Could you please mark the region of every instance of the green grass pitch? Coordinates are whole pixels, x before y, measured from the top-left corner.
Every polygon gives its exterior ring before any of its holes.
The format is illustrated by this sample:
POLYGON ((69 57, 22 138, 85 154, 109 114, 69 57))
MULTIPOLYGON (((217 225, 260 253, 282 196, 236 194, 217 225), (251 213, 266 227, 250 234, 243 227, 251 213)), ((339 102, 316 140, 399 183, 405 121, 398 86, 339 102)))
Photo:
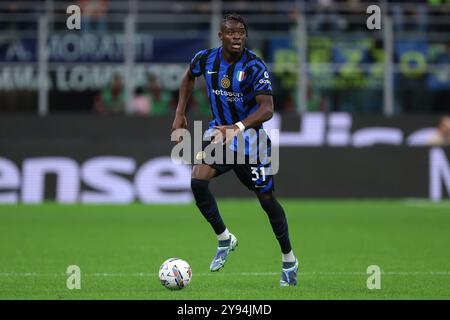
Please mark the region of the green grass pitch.
POLYGON ((123 206, 99 205, 0 205, 0 299, 273 299, 450 299, 450 202, 444 202, 435 204, 424 201, 307 201, 280 199, 288 218, 292 244, 300 262, 299 283, 297 287, 279 288, 281 255, 267 218, 255 200, 219 200, 218 204, 227 226, 239 238, 239 247, 231 255, 224 269, 217 273, 211 273, 208 268, 217 243, 212 230, 194 205, 148 205, 136 204, 123 206), (193 276, 190 286, 180 291, 169 291, 160 285, 157 274, 161 263, 169 257, 178 257, 186 260, 192 266, 193 276), (66 286, 68 265, 78 265, 81 269, 81 290, 68 290, 66 286), (382 269, 380 290, 367 289, 368 265, 377 265, 382 269))

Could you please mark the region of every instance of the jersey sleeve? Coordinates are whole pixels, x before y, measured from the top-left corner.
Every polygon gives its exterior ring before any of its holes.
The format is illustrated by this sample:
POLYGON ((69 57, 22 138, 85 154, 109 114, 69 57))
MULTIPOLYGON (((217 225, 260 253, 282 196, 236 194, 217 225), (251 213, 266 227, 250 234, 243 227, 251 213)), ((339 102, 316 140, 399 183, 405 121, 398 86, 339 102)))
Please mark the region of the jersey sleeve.
POLYGON ((202 64, 202 59, 204 58, 206 51, 207 50, 202 50, 198 52, 197 52, 190 62, 190 68, 191 74, 195 77, 197 77, 203 74, 204 72, 204 67, 202 64))
POLYGON ((270 77, 268 69, 265 64, 261 60, 257 60, 253 66, 253 77, 252 84, 255 96, 258 95, 272 95, 272 86, 270 77))

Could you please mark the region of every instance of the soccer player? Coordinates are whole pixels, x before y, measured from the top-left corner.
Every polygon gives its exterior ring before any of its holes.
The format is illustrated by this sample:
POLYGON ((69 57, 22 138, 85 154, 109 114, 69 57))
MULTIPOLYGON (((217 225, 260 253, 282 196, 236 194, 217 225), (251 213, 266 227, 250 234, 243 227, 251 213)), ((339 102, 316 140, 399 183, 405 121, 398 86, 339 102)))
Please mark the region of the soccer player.
MULTIPOLYGON (((263 145, 259 139, 246 133, 251 129, 262 130, 262 124, 272 118, 274 110, 270 77, 265 63, 251 51, 244 47, 248 32, 247 25, 243 18, 235 13, 224 15, 218 35, 222 43, 220 47, 200 51, 194 57, 182 78, 176 114, 171 131, 187 127, 185 109, 189 98, 194 89, 196 77, 203 75, 206 81, 209 99, 214 119, 210 122, 209 129, 211 139, 210 143, 220 143, 237 153, 242 149, 245 154, 245 163, 219 163, 207 164, 202 162, 193 166, 191 180, 191 188, 198 208, 214 230, 218 239, 218 246, 210 267, 210 271, 217 271, 223 267, 231 251, 234 251, 237 245, 237 239, 227 228, 221 217, 214 197, 208 188, 210 180, 232 169, 241 182, 255 193, 263 209, 267 214, 273 231, 282 250, 282 269, 280 286, 292 286, 297 284, 298 261, 292 250, 288 232, 287 220, 283 209, 273 194, 274 188, 273 176, 270 170, 270 163, 263 163, 261 158, 251 158, 256 161, 250 161, 250 150, 256 145, 258 149, 263 145), (246 147, 239 149, 238 145, 238 135, 243 135, 246 147)), ((270 154, 270 139, 266 136, 266 154, 270 154)))

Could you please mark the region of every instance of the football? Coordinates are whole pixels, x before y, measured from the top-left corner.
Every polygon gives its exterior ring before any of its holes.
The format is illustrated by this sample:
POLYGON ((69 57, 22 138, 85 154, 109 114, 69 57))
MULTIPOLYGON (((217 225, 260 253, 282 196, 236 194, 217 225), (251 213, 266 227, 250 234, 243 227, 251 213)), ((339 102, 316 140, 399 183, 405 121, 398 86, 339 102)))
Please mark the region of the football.
POLYGON ((159 275, 160 283, 165 287, 172 290, 179 290, 184 288, 188 286, 192 278, 192 270, 189 264, 185 261, 181 259, 177 258, 170 258, 162 263, 159 271, 159 275))

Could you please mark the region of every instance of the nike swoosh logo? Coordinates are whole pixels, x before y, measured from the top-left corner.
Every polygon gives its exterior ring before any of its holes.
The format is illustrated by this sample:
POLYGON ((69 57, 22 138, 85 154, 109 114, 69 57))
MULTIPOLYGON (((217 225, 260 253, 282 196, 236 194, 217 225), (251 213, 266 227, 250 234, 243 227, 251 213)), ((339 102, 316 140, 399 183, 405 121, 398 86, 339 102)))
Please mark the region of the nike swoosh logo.
POLYGON ((207 71, 208 74, 213 74, 218 72, 211 71, 207 71))

